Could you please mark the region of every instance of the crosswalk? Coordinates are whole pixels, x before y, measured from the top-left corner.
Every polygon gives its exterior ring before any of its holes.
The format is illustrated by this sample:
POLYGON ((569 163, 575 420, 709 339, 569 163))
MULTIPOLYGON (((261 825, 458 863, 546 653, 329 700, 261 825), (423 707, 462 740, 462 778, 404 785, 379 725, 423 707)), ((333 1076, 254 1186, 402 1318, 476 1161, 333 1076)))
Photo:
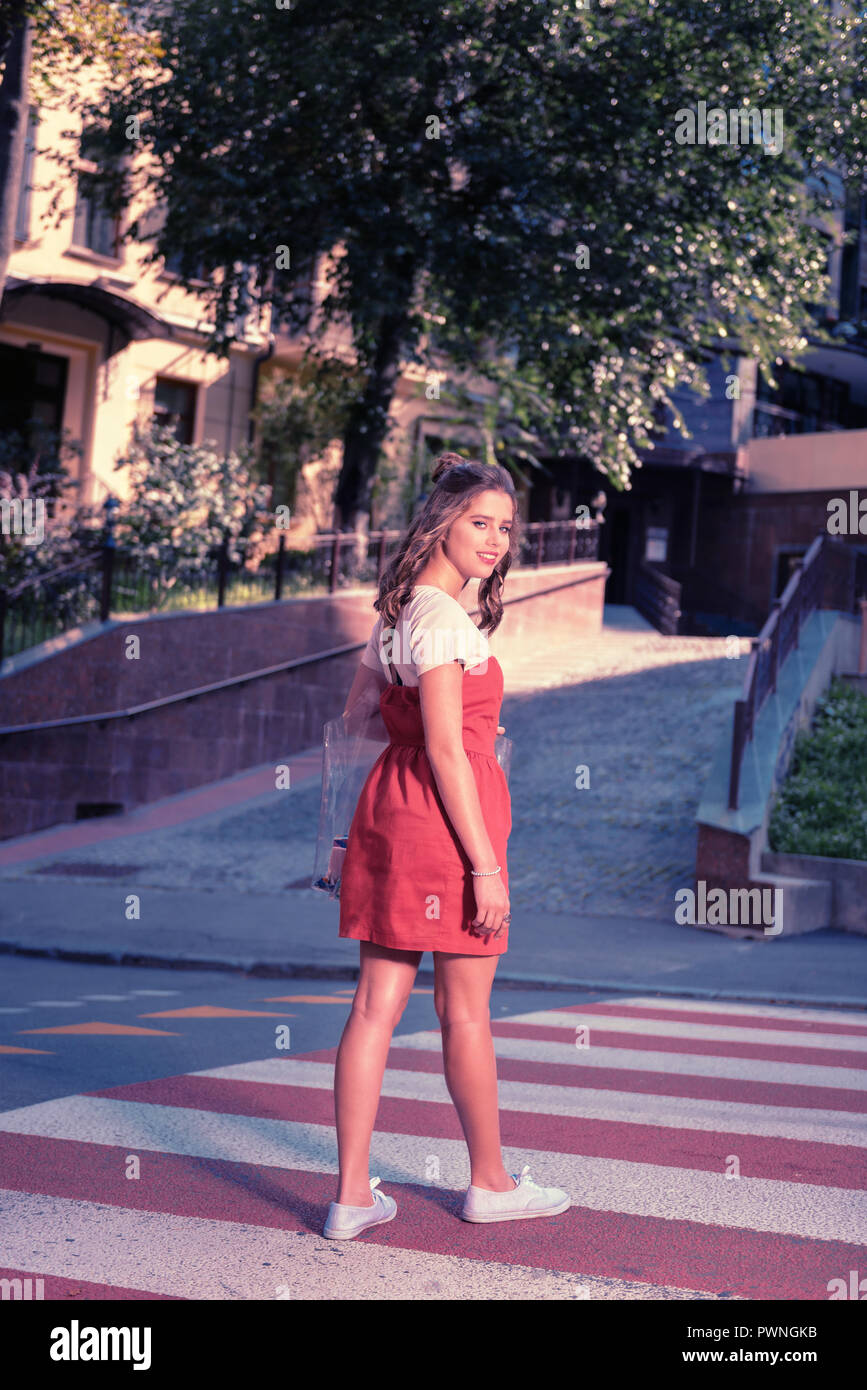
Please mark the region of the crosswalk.
POLYGON ((457 1216, 469 1174, 466 1146, 443 1080, 439 1032, 424 1030, 393 1038, 373 1138, 370 1172, 399 1203, 396 1220, 338 1248, 320 1235, 337 1174, 332 1091, 335 1049, 274 1057, 76 1095, 0 1112, 0 1278, 42 1277, 46 1298, 293 1299, 664 1299, 823 1300, 854 1270, 867 1277, 867 1013, 636 996, 536 1011, 494 1022, 504 1156, 511 1173, 529 1162, 534 1180, 569 1190, 573 1206, 552 1219, 471 1226, 457 1216))

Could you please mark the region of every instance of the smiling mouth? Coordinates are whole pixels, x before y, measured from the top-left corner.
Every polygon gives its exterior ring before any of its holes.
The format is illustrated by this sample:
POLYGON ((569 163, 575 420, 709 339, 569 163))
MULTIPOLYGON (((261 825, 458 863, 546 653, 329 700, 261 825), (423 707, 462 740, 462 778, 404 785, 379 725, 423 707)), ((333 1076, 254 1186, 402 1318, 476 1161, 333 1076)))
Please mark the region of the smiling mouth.
POLYGON ((477 552, 482 560, 486 563, 494 563, 497 558, 496 554, 490 554, 481 552, 477 552))

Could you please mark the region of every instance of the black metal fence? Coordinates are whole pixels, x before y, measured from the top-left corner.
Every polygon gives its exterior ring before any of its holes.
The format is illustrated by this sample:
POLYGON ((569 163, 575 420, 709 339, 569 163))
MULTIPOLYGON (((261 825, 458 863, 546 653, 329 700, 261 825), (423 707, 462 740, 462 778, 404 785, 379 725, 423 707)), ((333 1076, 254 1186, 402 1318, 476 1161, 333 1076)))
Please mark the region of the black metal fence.
MULTIPOLYGON (((289 549, 282 533, 276 550, 256 564, 230 561, 227 540, 208 565, 176 559, 164 566, 126 554, 109 542, 50 572, 36 575, 7 590, 0 587, 0 660, 89 622, 107 620, 110 615, 255 604, 307 592, 330 592, 377 583, 404 533, 398 530, 382 530, 360 537, 345 531, 317 535, 307 549, 289 549)), ((559 521, 525 524, 517 564, 526 567, 594 560, 598 553, 598 523, 559 521)))
POLYGON ((0 659, 48 640, 62 632, 90 621, 99 616, 105 599, 105 569, 102 549, 96 549, 50 571, 29 578, 8 589, 0 587, 0 659))

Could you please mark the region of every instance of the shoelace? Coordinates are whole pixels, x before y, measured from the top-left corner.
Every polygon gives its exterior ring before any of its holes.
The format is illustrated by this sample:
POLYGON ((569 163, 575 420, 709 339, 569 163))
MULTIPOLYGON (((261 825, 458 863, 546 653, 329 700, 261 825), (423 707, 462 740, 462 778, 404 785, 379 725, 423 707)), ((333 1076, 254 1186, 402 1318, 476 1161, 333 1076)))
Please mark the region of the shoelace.
POLYGON ((381 1178, 377 1177, 370 1180, 370 1187, 373 1198, 373 1202, 370 1211, 377 1207, 376 1197, 385 1194, 375 1192, 375 1190, 379 1185, 381 1178))

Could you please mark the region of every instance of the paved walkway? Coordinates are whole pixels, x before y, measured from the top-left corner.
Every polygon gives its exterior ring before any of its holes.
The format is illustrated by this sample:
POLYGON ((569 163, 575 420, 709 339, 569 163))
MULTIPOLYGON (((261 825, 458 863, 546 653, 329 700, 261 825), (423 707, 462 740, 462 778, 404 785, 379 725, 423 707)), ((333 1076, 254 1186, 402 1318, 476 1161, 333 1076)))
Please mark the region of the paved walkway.
MULTIPOLYGON (((785 998, 851 998, 851 971, 861 943, 844 933, 820 933, 782 943, 772 959, 767 941, 736 943, 718 935, 674 926, 674 892, 690 885, 695 865, 695 815, 714 748, 731 724, 733 702, 743 682, 748 640, 738 642, 739 658, 731 659, 732 639, 662 638, 631 609, 607 607, 600 637, 553 645, 541 634, 536 648, 525 645, 519 661, 503 661, 506 693, 500 720, 515 743, 510 780, 514 823, 509 849, 512 938, 505 962, 525 979, 607 980, 647 986, 670 972, 701 990, 742 983, 744 998, 783 985, 781 945, 789 952, 785 998), (758 971, 746 979, 736 950, 755 956, 758 971), (586 767, 589 786, 576 787, 577 767, 586 767), (842 938, 829 956, 825 937, 842 938)), ((0 845, 0 875, 6 907, 0 910, 0 943, 26 937, 61 944, 96 942, 99 921, 115 953, 153 952, 161 960, 167 947, 195 960, 291 960, 324 968, 348 961, 351 944, 336 939, 336 907, 308 890, 318 818, 317 749, 290 759, 292 790, 274 790, 271 765, 111 820, 87 821, 0 845), (117 907, 124 894, 147 889, 141 920, 128 923, 117 907)))
MULTIPOLYGON (((695 814, 712 751, 731 719, 732 703, 743 681, 745 661, 727 659, 725 639, 663 639, 631 609, 608 609, 602 636, 567 647, 543 640, 504 665, 506 695, 500 720, 515 743, 510 780, 514 822, 508 855, 514 909, 532 906, 548 912, 671 917, 675 890, 689 884, 695 861, 695 814), (577 766, 585 765, 590 787, 576 788, 577 766)), ((274 790, 272 766, 141 809, 133 815, 76 824, 0 848, 0 874, 78 871, 86 877, 116 872, 132 885, 273 893, 303 880, 311 870, 319 808, 318 749, 291 759, 291 790, 274 790)))

